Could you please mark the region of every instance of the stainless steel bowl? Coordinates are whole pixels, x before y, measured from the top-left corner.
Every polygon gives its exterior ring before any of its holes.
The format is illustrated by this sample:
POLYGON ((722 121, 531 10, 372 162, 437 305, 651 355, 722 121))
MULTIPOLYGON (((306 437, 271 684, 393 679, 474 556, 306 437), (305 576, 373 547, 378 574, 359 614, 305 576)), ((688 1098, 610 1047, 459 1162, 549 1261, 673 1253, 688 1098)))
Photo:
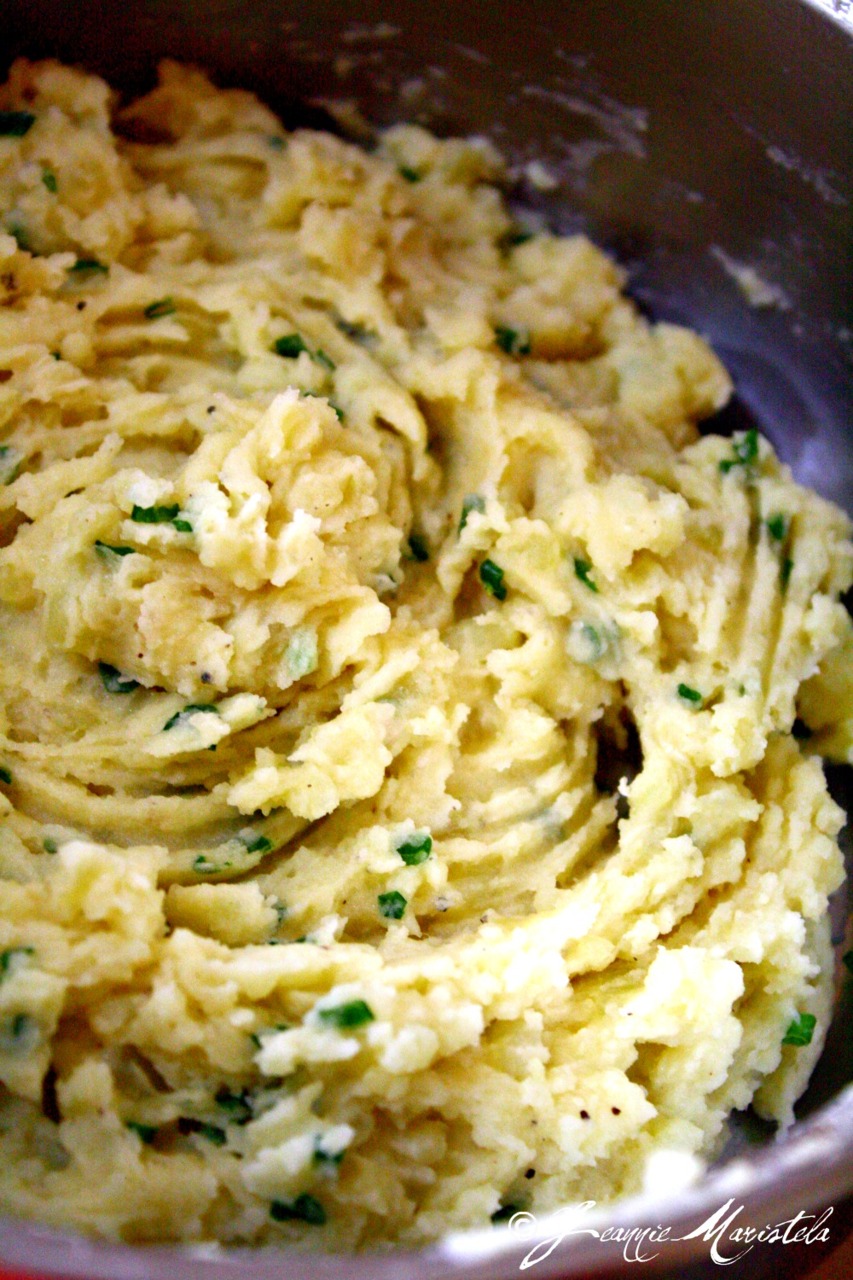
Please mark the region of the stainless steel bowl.
MULTIPOLYGON (((374 125, 414 119, 444 134, 487 134, 510 160, 515 179, 511 198, 542 213, 554 229, 586 231, 629 268, 631 293, 653 316, 684 322, 706 334, 735 377, 737 395, 712 426, 720 431, 757 424, 801 480, 853 511, 853 319, 850 313, 853 5, 843 0, 536 0, 432 6, 413 0, 316 1, 296 9, 261 0, 164 0, 47 2, 3 0, 0 58, 53 55, 99 72, 129 96, 148 86, 161 56, 197 62, 223 84, 253 88, 289 123, 341 128, 336 103, 346 102, 374 125), (531 181, 529 163, 537 160, 559 179, 553 190, 531 181)), ((703 1234, 674 1244, 731 1199, 738 1226, 771 1224, 853 1193, 853 1048, 848 1032, 853 1002, 840 980, 837 1010, 827 1046, 792 1130, 779 1141, 747 1124, 737 1126, 722 1162, 690 1190, 667 1189, 577 1227, 669 1225, 670 1239, 644 1273, 663 1268, 680 1277, 716 1272, 703 1234)), ((0 1261, 45 1275, 114 1280, 321 1280, 483 1280, 514 1276, 534 1241, 507 1231, 457 1237, 424 1251, 341 1258, 270 1250, 223 1251, 105 1244, 8 1219, 0 1225, 0 1261)), ((540 1280, 625 1269, 622 1244, 579 1233, 563 1240, 534 1271, 540 1280)), ((768 1245, 748 1254, 749 1277, 791 1274, 789 1261, 768 1245)), ((835 904, 836 942, 842 943, 849 903, 842 890, 835 904)), ((850 809, 849 771, 830 775, 835 795, 850 809)))

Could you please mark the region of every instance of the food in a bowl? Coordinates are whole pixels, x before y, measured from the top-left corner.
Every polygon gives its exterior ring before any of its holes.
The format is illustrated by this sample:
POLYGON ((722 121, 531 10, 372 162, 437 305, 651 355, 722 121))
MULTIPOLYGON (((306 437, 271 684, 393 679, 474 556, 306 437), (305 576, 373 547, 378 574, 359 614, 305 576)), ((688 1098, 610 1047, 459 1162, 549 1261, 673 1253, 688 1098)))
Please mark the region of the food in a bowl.
POLYGON ((126 1240, 296 1241, 328 1249, 430 1240, 450 1230, 636 1190, 652 1152, 714 1153, 731 1110, 749 1106, 786 1125, 820 1050, 831 1008, 827 896, 840 883, 839 810, 827 794, 819 754, 851 757, 850 621, 838 598, 852 579, 847 517, 793 479, 758 432, 700 437, 697 424, 727 402, 731 381, 704 340, 681 327, 646 322, 622 293, 623 272, 589 242, 518 224, 501 194, 502 161, 486 141, 440 141, 416 126, 387 129, 371 154, 323 132, 287 132, 250 93, 216 90, 202 74, 168 63, 154 92, 118 113, 102 80, 56 64, 17 62, 0 96, 0 646, 0 1202, 6 1212, 126 1240))

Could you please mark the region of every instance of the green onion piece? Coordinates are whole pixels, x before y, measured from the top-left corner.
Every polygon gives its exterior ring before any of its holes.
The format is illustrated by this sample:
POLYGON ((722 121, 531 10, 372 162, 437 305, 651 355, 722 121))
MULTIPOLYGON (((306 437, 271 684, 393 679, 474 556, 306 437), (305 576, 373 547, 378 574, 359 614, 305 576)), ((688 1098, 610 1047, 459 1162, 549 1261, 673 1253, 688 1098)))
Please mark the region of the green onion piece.
POLYGON ((321 1202, 308 1193, 301 1193, 293 1201, 275 1200, 270 1205, 270 1215, 273 1220, 279 1222, 291 1220, 300 1220, 312 1225, 323 1226, 327 1220, 326 1212, 321 1202))
POLYGON ((273 844, 268 838, 262 835, 256 837, 253 832, 240 833, 237 837, 245 846, 248 853, 265 853, 273 850, 273 844))
POLYGON ((252 1118, 253 1112, 248 1089, 244 1089, 237 1093, 231 1092, 228 1088, 223 1086, 215 1096, 215 1102, 221 1109, 228 1113, 232 1122, 241 1125, 246 1123, 252 1118))
POLYGON ((592 567, 591 563, 581 558, 574 557, 574 569, 576 577, 587 587, 593 592, 598 593, 599 589, 595 582, 589 577, 592 567))
POLYGON ((140 687, 140 683, 131 677, 125 676, 116 668, 104 662, 99 662, 98 667, 103 684, 106 691, 115 694, 128 694, 140 687))
POLYGON ((313 1162, 331 1172, 340 1165, 345 1154, 345 1150, 341 1150, 334 1153, 327 1152, 322 1145, 323 1140, 322 1135, 316 1135, 313 1154, 313 1162))
POLYGON ((193 533, 193 527, 190 522, 182 518, 176 518, 171 522, 176 531, 184 533, 193 533))
POLYGON ((408 544, 409 550, 413 559, 419 562, 427 562, 429 559, 429 551, 426 543, 422 536, 415 534, 411 534, 408 540, 408 544))
POLYGON ((776 513, 766 520, 766 526, 771 537, 778 542, 782 542, 786 538, 789 527, 789 520, 783 513, 776 513))
POLYGON ((130 1120, 125 1122, 125 1127, 136 1133, 144 1144, 149 1145, 153 1143, 158 1133, 159 1128, 130 1120))
POLYGON ((162 731, 166 731, 172 728, 184 717, 196 712, 208 712, 217 713, 217 708, 215 704, 188 704, 185 708, 173 714, 165 724, 162 731))
POLYGON ((149 524, 170 523, 177 517, 180 509, 179 503, 164 505, 157 505, 149 507, 142 507, 134 504, 132 509, 131 520, 138 523, 149 524))
POLYGON ((49 854, 55 854, 58 850, 58 845, 56 840, 50 837, 46 837, 43 841, 43 849, 49 854))
POLYGON ((788 585, 794 565, 792 558, 786 557, 782 562, 780 569, 780 585, 783 592, 785 591, 788 585))
POLYGON ((294 358, 299 356, 303 352, 310 351, 301 336, 297 333, 292 333, 278 338, 274 343, 272 349, 277 355, 289 358, 294 358))
POLYGON ((701 693, 695 689, 683 683, 679 683, 677 690, 679 697, 683 700, 692 704, 701 704, 703 697, 701 693))
POLYGON ((107 563, 113 562, 115 558, 121 558, 135 553, 135 548, 127 546, 109 544, 97 539, 94 545, 96 553, 107 563))
POLYGON ((49 192, 55 194, 58 189, 58 181, 55 172, 48 168, 44 168, 41 179, 44 186, 49 192))
POLYGON ((0 782, 10 786, 12 782, 12 773, 6 766, 0 766, 0 782))
POLYGON ((314 354, 313 357, 316 362, 331 372, 336 369, 336 363, 322 349, 318 348, 314 354))
POLYGON ((35 954, 33 947, 26 946, 9 948, 0 953, 0 983, 19 968, 22 960, 27 957, 35 954))
POLYGON ((811 1043, 817 1020, 814 1015, 807 1013, 800 1013, 790 1024, 782 1040, 782 1044, 798 1047, 804 1047, 811 1043))
POLYGON ((8 234, 12 235, 21 251, 27 252, 31 252, 31 245, 28 232, 25 226, 19 221, 15 219, 10 219, 6 227, 8 234))
POLYGON ((460 520, 457 531, 461 532, 465 527, 467 523, 468 517, 473 511, 481 514, 485 513, 486 505, 485 499, 482 495, 474 493, 464 496, 462 507, 460 520))
POLYGON ((483 585, 490 594, 499 601, 505 600, 507 595, 507 589, 503 582, 504 572, 497 564, 489 559, 487 559, 480 564, 479 576, 483 585))
POLYGON ((79 277, 87 277, 99 274, 108 274, 109 268, 108 266, 95 259, 78 259, 69 270, 69 274, 79 277))
POLYGON ((517 330, 504 326, 495 326, 495 337, 497 345, 508 355, 525 355, 531 352, 530 334, 525 330, 517 330))
POLYGON ((168 296, 153 302, 146 306, 143 311, 145 318, 152 320, 174 314, 176 310, 175 302, 171 296, 168 296))
POLYGON ((395 890, 378 895, 379 914, 385 919, 400 920, 405 912, 408 903, 404 895, 395 890))
POLYGON ((412 184, 419 182, 422 178, 422 174, 414 168, 406 165, 399 165, 398 170, 399 174, 408 182, 412 184))
POLYGON ((421 831, 414 833, 410 836, 406 837, 396 846, 396 850, 406 865, 413 866, 422 864, 430 855, 432 848, 432 839, 430 833, 421 831))
POLYGON ((734 457, 720 462, 719 469, 725 475, 735 467, 740 466, 748 467, 758 459, 758 432, 756 428, 752 428, 743 434, 735 437, 732 446, 734 457))
POLYGON ((351 1029, 373 1021, 375 1016, 370 1008, 364 1000, 357 999, 338 1006, 318 1010, 318 1016, 321 1022, 325 1025, 339 1029, 351 1029))
POLYGON ((34 114, 27 111, 0 111, 0 136, 21 138, 26 135, 34 123, 36 118, 34 114))
POLYGON ((507 1222, 520 1210, 517 1204, 510 1203, 502 1206, 491 1215, 491 1222, 497 1225, 507 1222))

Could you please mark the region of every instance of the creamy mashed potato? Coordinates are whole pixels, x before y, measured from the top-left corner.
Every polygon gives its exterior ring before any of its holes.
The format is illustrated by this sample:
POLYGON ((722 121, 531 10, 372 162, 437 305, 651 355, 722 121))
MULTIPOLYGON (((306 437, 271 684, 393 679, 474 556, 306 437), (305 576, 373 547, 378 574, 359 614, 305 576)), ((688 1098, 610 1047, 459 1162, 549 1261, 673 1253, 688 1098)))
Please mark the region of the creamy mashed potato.
POLYGON ((576 1199, 606 1201, 639 1188, 648 1156, 662 1149, 713 1154, 731 1110, 749 1105, 786 1124, 822 1045, 831 1003, 827 895, 840 883, 839 810, 828 796, 817 751, 851 759, 850 623, 837 597, 852 579, 847 518, 793 479, 759 435, 700 438, 696 424, 729 397, 728 375, 698 335, 641 318, 621 293, 621 271, 584 238, 524 233, 502 201, 500 159, 485 141, 439 141, 417 127, 391 128, 371 154, 321 132, 290 133, 248 93, 216 90, 201 74, 167 63, 158 88, 111 120, 111 94, 100 79, 54 64, 17 63, 0 95, 0 644, 0 1202, 7 1212, 127 1240, 298 1241, 317 1248, 424 1241, 525 1208, 539 1214, 576 1199))

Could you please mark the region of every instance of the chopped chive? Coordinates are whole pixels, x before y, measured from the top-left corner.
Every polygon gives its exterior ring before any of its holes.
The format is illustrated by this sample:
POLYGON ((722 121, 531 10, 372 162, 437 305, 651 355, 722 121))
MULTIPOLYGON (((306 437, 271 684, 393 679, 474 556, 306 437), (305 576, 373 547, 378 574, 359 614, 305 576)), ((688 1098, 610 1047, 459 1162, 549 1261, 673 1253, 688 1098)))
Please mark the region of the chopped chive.
POLYGON ((280 356, 288 358, 294 358, 299 356, 303 352, 308 352, 308 348, 301 336, 297 333, 291 333, 280 337, 274 342, 272 350, 280 356))
POLYGON ((116 558, 121 558, 135 553, 135 549, 128 546, 108 544, 100 540, 96 540, 94 545, 96 553, 107 563, 111 562, 116 558))
POLYGON ((740 466, 748 467, 758 459, 758 432, 756 428, 751 428, 744 434, 734 438, 732 449, 734 457, 720 462, 719 469, 725 475, 735 467, 740 466))
POLYGON ((789 520, 783 513, 776 513, 766 520, 766 526, 771 537, 778 542, 782 542, 786 538, 789 527, 789 520))
POLYGON ((479 576, 483 585, 490 594, 499 601, 505 600, 507 595, 507 589, 503 582, 504 572, 497 564, 490 559, 486 559, 481 564, 479 570, 479 576))
POLYGON ((323 1226, 327 1220, 326 1212, 319 1200, 307 1193, 301 1193, 293 1201, 275 1200, 270 1205, 270 1215, 273 1220, 279 1222, 291 1220, 303 1221, 311 1225, 323 1226))
POLYGON ((330 1172, 337 1168, 341 1163, 345 1154, 345 1150, 341 1150, 333 1153, 326 1151, 322 1144, 323 1139, 322 1135, 317 1135, 315 1139, 313 1155, 313 1162, 330 1172))
POLYGON ((591 563, 579 557, 574 557, 574 571, 577 578, 587 587, 593 592, 598 593, 599 589, 596 583, 589 577, 592 567, 591 563))
POLYGON ((337 1006, 317 1010, 320 1021, 325 1025, 339 1029, 348 1029, 360 1026, 374 1020, 375 1015, 365 1001, 360 998, 337 1006))
POLYGON ((238 835, 240 842, 244 844, 248 853, 265 853, 273 850, 273 843, 266 837, 262 835, 256 836, 253 832, 249 831, 238 835))
POLYGON ((79 258, 69 269, 69 274, 79 278, 85 278, 100 274, 106 275, 109 271, 109 267, 96 259, 90 258, 79 258))
POLYGON ((222 870, 231 865, 230 863, 218 865, 212 861, 205 854, 200 854, 194 859, 193 866, 193 870, 198 874, 210 874, 222 870))
POLYGON ((140 687, 140 683, 131 677, 125 676, 116 668, 104 662, 99 662, 98 668, 105 689, 109 692, 115 694, 128 694, 140 687))
POLYGON ((239 1125, 245 1124, 252 1118, 253 1112, 248 1089, 244 1089, 237 1093, 231 1092, 228 1088, 223 1086, 215 1096, 215 1102, 223 1111, 227 1112, 232 1122, 239 1125))
POLYGON ((0 136, 21 138, 26 135, 34 123, 36 118, 34 114, 27 111, 0 111, 0 136))
POLYGON ((782 1040, 782 1044, 798 1047, 804 1047, 811 1043, 817 1020, 814 1014, 800 1013, 790 1024, 782 1040))
POLYGON ((419 562, 427 562, 429 559, 429 551, 426 543, 422 536, 415 534, 411 534, 408 540, 408 544, 409 550, 413 559, 419 562))
POLYGON ((165 724, 162 731, 164 732, 172 728, 183 718, 193 713, 200 712, 207 712, 218 713, 217 708, 215 704, 188 704, 186 707, 172 715, 165 724))
POLYGON ((158 1133, 159 1128, 130 1120, 125 1122, 125 1127, 136 1133, 144 1144, 149 1145, 153 1143, 158 1133))
POLYGON ((782 562, 780 568, 780 585, 783 593, 788 585, 794 565, 792 558, 786 557, 782 562))
POLYGON ((45 167, 43 170, 41 179, 44 186, 50 193, 55 194, 58 189, 58 181, 55 172, 50 169, 45 167))
POLYGON ((399 165, 398 170, 399 174, 409 183, 413 184, 422 180, 422 174, 416 169, 407 165, 399 165))
POLYGON ((12 773, 6 766, 0 766, 0 782, 10 786, 12 782, 12 773))
POLYGON ((17 970, 20 965, 20 961, 27 957, 35 954, 34 948, 29 946, 9 948, 0 953, 0 982, 17 970))
POLYGON ((535 236, 533 232, 518 229, 518 230, 511 231, 502 236, 499 242, 501 248, 507 250, 523 244, 531 240, 535 236))
POLYGON ((336 363, 319 347, 313 355, 314 360, 330 372, 336 370, 336 363))
POLYGON ((520 1210, 517 1204, 510 1203, 502 1206, 491 1215, 491 1222, 497 1225, 507 1222, 520 1210))
POLYGON ((26 252, 31 252, 31 245, 28 232, 25 226, 19 221, 10 219, 6 227, 7 232, 14 238, 20 250, 26 252))
POLYGON ((681 699, 694 705, 701 704, 703 700, 703 696, 700 692, 684 683, 679 683, 677 690, 678 695, 681 699))
POLYGON ((427 832, 421 831, 404 838, 395 848, 405 864, 411 866, 420 865, 430 856, 433 844, 431 835, 427 832))
POLYGON ((8 1053, 20 1056, 32 1052, 38 1045, 42 1037, 41 1029, 36 1019, 23 1012, 19 1012, 5 1019, 0 1024, 0 1053, 8 1053))
POLYGON ((345 414, 342 408, 336 402, 329 401, 329 406, 335 414, 339 422, 343 423, 345 419, 345 414))
POLYGON ((486 505, 485 498, 479 494, 474 493, 466 495, 463 501, 458 530, 460 532, 465 528, 470 514, 476 512, 481 514, 485 513, 486 505))
POLYGON ((55 854, 58 850, 58 844, 56 840, 50 837, 43 838, 43 849, 49 854, 55 854))
POLYGON ((138 523, 149 524, 170 523, 177 517, 180 509, 179 503, 164 505, 156 505, 148 507, 141 507, 134 503, 131 514, 131 520, 138 523))
POLYGON ((182 518, 176 518, 171 522, 176 531, 184 533, 189 533, 193 532, 193 527, 190 522, 182 518))
POLYGON ((379 913, 383 918, 397 920, 401 919, 405 912, 408 903, 404 895, 395 890, 378 895, 379 913))
POLYGON ((495 338, 497 345, 508 355, 525 355, 531 352, 530 334, 525 330, 517 330, 504 326, 495 326, 495 338))
POLYGON ((143 311, 145 318, 151 320, 175 314, 176 310, 175 302, 171 296, 168 296, 148 304, 143 311))

